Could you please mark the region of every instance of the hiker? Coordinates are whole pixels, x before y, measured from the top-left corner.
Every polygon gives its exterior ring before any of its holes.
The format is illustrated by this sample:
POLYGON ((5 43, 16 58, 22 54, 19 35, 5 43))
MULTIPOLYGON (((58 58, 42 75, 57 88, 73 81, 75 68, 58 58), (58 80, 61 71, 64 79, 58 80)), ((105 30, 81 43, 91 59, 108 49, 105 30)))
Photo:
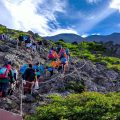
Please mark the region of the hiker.
POLYGON ((37 50, 37 46, 35 42, 33 42, 31 46, 32 52, 35 52, 37 50))
POLYGON ((54 61, 58 59, 59 58, 57 53, 56 52, 55 48, 52 47, 50 51, 49 50, 48 58, 49 60, 53 60, 54 61))
POLYGON ((25 71, 23 76, 25 77, 23 77, 26 83, 24 85, 24 94, 29 93, 27 94, 31 94, 35 80, 35 70, 33 69, 33 65, 31 64, 29 64, 29 66, 25 71))
POLYGON ((42 41, 38 41, 40 42, 37 42, 37 47, 38 51, 43 52, 44 52, 43 48, 42 44, 43 46, 43 42, 42 41))
POLYGON ((65 73, 67 71, 68 67, 68 60, 67 55, 65 51, 66 50, 61 50, 60 53, 61 51, 60 56, 60 60, 62 65, 63 73, 65 73))
POLYGON ((56 50, 57 54, 59 54, 59 53, 62 48, 62 47, 63 46, 59 45, 56 50))
POLYGON ((53 61, 52 60, 51 65, 54 69, 58 69, 61 64, 61 61, 59 60, 55 60, 57 61, 53 61))
POLYGON ((61 46, 60 52, 59 50, 58 56, 61 57, 62 53, 66 53, 66 52, 65 48, 62 48, 61 46))
MULTIPOLYGON (((51 66, 46 66, 47 71, 50 73, 50 77, 54 75, 53 74, 54 68, 51 66)), ((46 76, 47 76, 47 75, 46 74, 46 76)))
POLYGON ((30 49, 32 45, 32 41, 30 37, 31 36, 27 36, 25 41, 25 45, 27 49, 30 49))
POLYGON ((19 72, 20 70, 20 74, 22 74, 22 79, 24 79, 24 73, 29 66, 29 64, 33 63, 30 61, 32 60, 27 60, 26 63, 21 66, 19 72))
POLYGON ((8 92, 8 89, 10 81, 12 81, 12 77, 11 66, 11 62, 7 62, 7 64, 6 62, 4 66, 0 68, 0 96, 2 97, 6 97, 8 92))
POLYGON ((68 63, 69 62, 70 54, 70 52, 68 48, 67 48, 65 52, 66 52, 67 58, 68 63))
POLYGON ((43 64, 41 63, 40 62, 39 69, 39 70, 42 76, 45 77, 45 68, 43 64))
POLYGON ((11 70, 12 74, 11 78, 12 76, 11 80, 13 81, 10 81, 10 87, 8 91, 8 95, 12 95, 14 90, 16 89, 17 82, 18 76, 18 68, 14 65, 12 65, 11 70))
POLYGON ((46 68, 46 76, 47 78, 49 73, 50 74, 49 77, 51 77, 53 75, 54 71, 54 69, 52 65, 51 64, 52 61, 49 61, 46 65, 45 70, 46 68))
POLYGON ((23 40, 23 36, 21 34, 18 38, 19 42, 19 46, 22 46, 23 40))

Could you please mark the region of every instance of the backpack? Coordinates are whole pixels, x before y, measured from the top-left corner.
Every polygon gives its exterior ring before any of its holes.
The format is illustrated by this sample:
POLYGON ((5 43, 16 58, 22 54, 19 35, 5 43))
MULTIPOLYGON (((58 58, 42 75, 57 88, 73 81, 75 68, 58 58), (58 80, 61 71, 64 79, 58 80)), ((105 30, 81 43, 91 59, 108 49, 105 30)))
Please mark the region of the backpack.
POLYGON ((66 49, 66 54, 69 55, 70 55, 69 49, 66 49))
POLYGON ((38 65, 34 65, 33 68, 33 69, 37 71, 38 69, 39 71, 39 66, 38 65))
POLYGON ((39 67, 40 72, 43 73, 45 72, 44 67, 45 66, 41 65, 39 67))
POLYGON ((53 54, 53 51, 51 49, 49 52, 48 58, 50 59, 54 59, 55 58, 53 54))
POLYGON ((28 36, 23 36, 24 41, 26 41, 28 38, 28 36))
POLYGON ((48 70, 49 72, 53 70, 53 68, 52 67, 48 67, 48 70))
POLYGON ((8 78, 8 72, 9 72, 7 68, 6 67, 2 67, 1 69, 0 67, 0 78, 4 79, 2 78, 8 78))
POLYGON ((61 58, 61 60, 62 64, 66 64, 67 60, 67 58, 63 57, 65 58, 61 58))
POLYGON ((20 69, 20 73, 23 74, 24 74, 25 70, 28 68, 28 64, 23 65, 20 69))

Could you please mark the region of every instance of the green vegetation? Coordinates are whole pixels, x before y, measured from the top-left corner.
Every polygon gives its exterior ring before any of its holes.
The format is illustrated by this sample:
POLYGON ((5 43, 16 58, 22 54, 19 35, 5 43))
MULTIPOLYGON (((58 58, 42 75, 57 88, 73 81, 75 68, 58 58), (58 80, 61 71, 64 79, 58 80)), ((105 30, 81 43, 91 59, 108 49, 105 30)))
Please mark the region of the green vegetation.
POLYGON ((33 35, 34 37, 37 41, 42 40, 42 39, 36 32, 35 34, 31 31, 25 32, 17 30, 12 29, 8 29, 6 26, 0 25, 0 34, 5 34, 10 35, 11 38, 16 40, 19 36, 20 35, 33 35))
POLYGON ((67 43, 66 43, 61 40, 57 42, 56 41, 55 45, 63 45, 63 47, 66 47, 70 49, 71 55, 72 56, 74 57, 85 58, 92 61, 94 63, 98 62, 105 63, 106 65, 109 69, 120 70, 120 58, 113 57, 107 56, 104 55, 105 51, 105 49, 103 45, 104 44, 93 42, 82 42, 77 44, 67 43))
POLYGON ((34 115, 26 117, 26 120, 120 120, 120 93, 101 94, 100 93, 90 92, 85 92, 81 94, 72 94, 66 97, 63 97, 59 95, 52 95, 48 97, 52 100, 51 101, 49 104, 45 104, 37 108, 36 112, 34 115))
POLYGON ((81 92, 85 91, 85 87, 84 82, 78 81, 70 81, 65 85, 64 86, 64 87, 59 88, 58 91, 61 92, 67 91, 71 91, 75 93, 83 93, 81 92))

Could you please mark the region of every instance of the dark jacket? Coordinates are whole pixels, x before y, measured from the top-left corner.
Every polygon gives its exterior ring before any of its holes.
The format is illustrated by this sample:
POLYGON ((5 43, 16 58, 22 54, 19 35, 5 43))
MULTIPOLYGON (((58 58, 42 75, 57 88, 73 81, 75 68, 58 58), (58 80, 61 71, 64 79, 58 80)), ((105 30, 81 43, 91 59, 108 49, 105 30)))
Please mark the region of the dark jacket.
POLYGON ((19 41, 23 41, 23 36, 19 36, 18 40, 19 38, 19 41))
POLYGON ((35 70, 31 68, 27 68, 23 75, 24 79, 27 81, 31 82, 35 80, 35 70))

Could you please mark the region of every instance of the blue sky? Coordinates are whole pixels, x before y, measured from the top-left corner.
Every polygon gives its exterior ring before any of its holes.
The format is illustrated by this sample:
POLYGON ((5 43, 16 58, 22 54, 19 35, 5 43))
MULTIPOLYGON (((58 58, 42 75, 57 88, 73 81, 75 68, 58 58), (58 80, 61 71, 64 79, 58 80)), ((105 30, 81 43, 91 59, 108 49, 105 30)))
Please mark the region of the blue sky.
POLYGON ((114 32, 120 32, 120 0, 1 0, 0 3, 0 13, 1 17, 0 20, 0 24, 6 25, 8 27, 20 30, 26 31, 31 30, 38 33, 43 36, 51 36, 56 34, 65 33, 73 33, 78 34, 84 37, 90 35, 99 34, 103 35, 108 34, 110 34, 114 32))

